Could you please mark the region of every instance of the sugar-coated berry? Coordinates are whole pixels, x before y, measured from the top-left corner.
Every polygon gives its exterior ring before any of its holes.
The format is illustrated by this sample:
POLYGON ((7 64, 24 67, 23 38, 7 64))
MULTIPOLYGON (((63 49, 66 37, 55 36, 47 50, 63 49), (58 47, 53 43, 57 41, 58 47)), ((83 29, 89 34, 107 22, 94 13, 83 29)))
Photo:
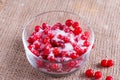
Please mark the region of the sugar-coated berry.
POLYGON ((50 42, 50 39, 47 37, 43 39, 43 43, 45 44, 50 42))
POLYGON ((113 80, 113 77, 111 76, 107 76, 105 80, 113 80))
POLYGON ((113 66, 114 64, 113 60, 108 60, 107 65, 109 67, 113 66))
POLYGON ((65 43, 70 42, 70 39, 66 37, 63 38, 63 39, 65 43))
POLYGON ((47 47, 46 47, 43 52, 43 55, 48 56, 49 52, 50 54, 50 49, 47 47))
POLYGON ((95 80, 96 79, 100 79, 102 76, 102 75, 101 71, 96 71, 94 75, 95 80))
POLYGON ((66 20, 65 24, 69 27, 72 25, 73 21, 71 19, 67 19, 69 20, 66 20))
POLYGON ((54 36, 54 34, 50 33, 48 35, 51 40, 54 36))
POLYGON ((39 49, 40 47, 40 42, 39 41, 35 41, 33 44, 35 47, 35 49, 39 49))
POLYGON ((94 73, 95 72, 91 69, 87 69, 89 70, 86 70, 85 75, 88 77, 93 77, 94 73))
POLYGON ((105 59, 104 58, 101 62, 101 66, 106 67, 107 67, 107 62, 109 62, 105 59))

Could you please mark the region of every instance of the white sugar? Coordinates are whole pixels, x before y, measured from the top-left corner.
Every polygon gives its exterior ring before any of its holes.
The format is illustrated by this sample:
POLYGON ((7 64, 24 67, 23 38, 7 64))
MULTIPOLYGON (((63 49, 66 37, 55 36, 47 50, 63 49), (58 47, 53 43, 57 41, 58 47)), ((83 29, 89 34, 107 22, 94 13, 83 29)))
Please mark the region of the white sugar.
POLYGON ((57 29, 53 31, 53 35, 54 33, 55 35, 53 39, 57 41, 60 41, 60 39, 58 39, 58 35, 68 36, 66 35, 68 34, 63 31, 58 29, 57 29))
POLYGON ((66 43, 65 46, 64 50, 68 51, 73 50, 73 46, 69 43, 66 43))
POLYGON ((84 41, 85 40, 78 40, 78 44, 77 42, 78 45, 83 45, 84 41))
POLYGON ((63 58, 64 61, 68 61, 72 59, 68 57, 63 57, 63 58))
POLYGON ((54 57, 54 55, 52 51, 51 51, 49 55, 47 56, 50 57, 52 57, 50 56, 54 57))
POLYGON ((75 42, 74 37, 74 35, 72 34, 70 34, 70 41, 74 43, 75 42))

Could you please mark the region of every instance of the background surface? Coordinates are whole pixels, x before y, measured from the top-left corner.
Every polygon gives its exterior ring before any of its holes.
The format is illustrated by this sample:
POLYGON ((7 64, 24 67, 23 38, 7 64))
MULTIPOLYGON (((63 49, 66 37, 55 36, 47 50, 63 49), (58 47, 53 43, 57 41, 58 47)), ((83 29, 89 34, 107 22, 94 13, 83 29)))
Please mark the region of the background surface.
POLYGON ((101 70, 103 74, 103 78, 100 80, 105 80, 105 76, 110 75, 114 76, 114 80, 120 80, 120 0, 0 0, 0 80, 91 80, 86 78, 85 78, 83 74, 84 73, 86 69, 91 68, 95 70, 101 70), (72 75, 60 78, 53 78, 47 75, 45 75, 35 70, 28 62, 26 58, 21 38, 22 31, 22 27, 25 22, 29 21, 29 19, 36 15, 40 13, 49 10, 65 10, 74 12, 79 14, 89 21, 92 26, 94 30, 95 34, 95 47, 91 52, 91 54, 89 58, 85 64, 80 70, 73 74, 72 75), (103 58, 114 59, 115 63, 114 67, 106 68, 102 68, 97 65, 103 58))

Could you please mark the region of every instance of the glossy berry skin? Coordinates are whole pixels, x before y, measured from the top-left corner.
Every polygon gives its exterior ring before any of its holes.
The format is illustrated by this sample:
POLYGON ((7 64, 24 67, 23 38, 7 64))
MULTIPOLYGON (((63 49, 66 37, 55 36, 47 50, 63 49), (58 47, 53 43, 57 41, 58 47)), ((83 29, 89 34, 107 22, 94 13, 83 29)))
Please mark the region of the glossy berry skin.
POLYGON ((89 70, 86 70, 85 75, 88 77, 93 77, 94 73, 95 72, 91 69, 87 69, 89 70))
POLYGON ((105 59, 104 58, 101 62, 101 66, 103 67, 107 67, 107 60, 105 59))
POLYGON ((43 30, 44 29, 48 26, 47 23, 43 23, 42 26, 43 30))
POLYGON ((75 35, 79 35, 82 31, 83 30, 79 27, 75 28, 73 32, 75 35))
POLYGON ((111 76, 107 76, 105 80, 113 80, 113 77, 111 76))
POLYGON ((79 23, 78 22, 74 22, 72 25, 73 28, 77 28, 79 25, 79 23))
POLYGON ((86 42, 85 40, 83 44, 85 45, 83 46, 89 47, 90 46, 90 42, 86 40, 86 42))
POLYGON ((102 73, 100 71, 96 71, 94 75, 95 80, 96 79, 100 79, 102 77, 102 73))
POLYGON ((71 19, 67 19, 69 20, 66 20, 65 24, 69 27, 72 25, 73 21, 71 19))
POLYGON ((35 30, 37 33, 40 29, 40 26, 35 26, 35 30))
POLYGON ((109 67, 113 66, 114 64, 113 60, 108 60, 107 65, 109 67))

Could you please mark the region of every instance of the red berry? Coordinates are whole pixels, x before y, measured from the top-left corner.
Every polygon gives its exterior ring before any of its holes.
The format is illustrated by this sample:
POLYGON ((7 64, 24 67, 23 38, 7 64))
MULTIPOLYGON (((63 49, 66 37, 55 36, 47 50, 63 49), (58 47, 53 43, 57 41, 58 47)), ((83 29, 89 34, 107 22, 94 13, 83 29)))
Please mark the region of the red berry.
POLYGON ((57 69, 58 71, 59 67, 57 63, 53 63, 50 67, 51 67, 51 69, 56 71, 57 69))
POLYGON ((60 23, 56 23, 53 27, 55 28, 52 30, 58 29, 63 30, 64 26, 60 23))
POLYGON ((28 42, 32 44, 33 42, 33 41, 32 37, 29 37, 27 41, 28 42))
POLYGON ((52 56, 50 56, 46 58, 51 62, 56 60, 55 59, 53 56, 52 56))
POLYGON ((56 41, 52 39, 51 38, 50 42, 52 46, 53 47, 57 47, 58 46, 56 41))
POLYGON ((32 32, 31 36, 33 36, 38 32, 32 32))
POLYGON ((78 22, 74 22, 72 25, 73 28, 77 28, 79 25, 79 23, 78 22))
POLYGON ((64 41, 65 43, 70 42, 70 39, 66 37, 64 37, 64 41))
POLYGON ((46 44, 46 43, 50 43, 50 39, 47 37, 43 39, 43 43, 46 44))
POLYGON ((68 56, 68 55, 67 51, 62 51, 61 53, 62 57, 67 56, 68 56))
POLYGON ((31 50, 31 51, 34 55, 39 56, 40 55, 38 51, 34 49, 31 50))
POLYGON ((88 77, 93 77, 94 71, 92 69, 88 69, 87 71, 86 69, 85 75, 88 77))
POLYGON ((36 25, 38 26, 35 26, 35 30, 37 33, 40 29, 40 26, 36 25))
POLYGON ((50 49, 47 47, 46 47, 43 52, 44 52, 43 55, 48 56, 49 52, 50 54, 50 49))
POLYGON ((88 49, 89 48, 84 48, 83 53, 86 53, 88 49))
POLYGON ((90 33, 86 31, 87 32, 83 32, 85 33, 81 35, 81 39, 83 40, 87 40, 89 38, 90 34, 90 33))
POLYGON ((67 19, 69 20, 66 20, 65 24, 69 27, 72 25, 73 21, 71 19, 67 19))
POLYGON ((71 53, 70 56, 72 59, 78 58, 80 56, 75 53, 71 53))
POLYGON ((94 76, 96 80, 97 79, 100 79, 102 77, 102 73, 100 71, 96 71, 94 76))
POLYGON ((48 26, 46 23, 43 23, 42 26, 43 30, 44 29, 48 26))
POLYGON ((33 43, 35 47, 35 49, 39 49, 40 48, 40 44, 39 41, 36 41, 33 43))
POLYGON ((113 60, 108 60, 107 65, 109 67, 113 66, 114 64, 113 60))
POLYGON ((63 40, 64 38, 60 33, 58 36, 58 40, 59 39, 63 40))
POLYGON ((70 28, 66 27, 65 29, 64 27, 64 31, 67 33, 71 31, 70 28))
POLYGON ((74 49, 77 53, 80 57, 84 52, 85 51, 78 46, 75 46, 74 49))
POLYGON ((89 47, 90 43, 86 40, 85 42, 84 40, 84 44, 83 42, 84 46, 89 47))
POLYGON ((107 75, 106 80, 113 80, 113 77, 112 76, 108 76, 107 75))
POLYGON ((48 27, 44 29, 44 33, 48 35, 49 31, 50 31, 50 27, 48 27))
POLYGON ((59 51, 57 47, 56 46, 53 50, 54 55, 57 56, 59 55, 59 51))
POLYGON ((79 35, 82 31, 83 30, 79 27, 77 28, 75 28, 73 32, 75 35, 79 35))
POLYGON ((44 66, 44 62, 41 60, 37 60, 37 62, 36 63, 39 68, 42 68, 44 66))
POLYGON ((54 36, 54 34, 50 33, 48 35, 51 40, 54 36))
POLYGON ((30 49, 28 50, 34 49, 36 47, 33 45, 29 44, 28 48, 30 49))
POLYGON ((71 68, 75 67, 76 63, 73 61, 71 61, 67 63, 67 66, 68 68, 73 67, 71 68))
POLYGON ((30 36, 27 41, 32 44, 33 42, 40 39, 40 36, 38 35, 32 35, 34 36, 30 36))
POLYGON ((107 60, 105 59, 104 58, 101 62, 101 66, 106 67, 107 67, 107 60))
POLYGON ((62 48, 65 48, 65 46, 64 42, 60 41, 58 41, 57 43, 57 47, 58 46, 62 48))

